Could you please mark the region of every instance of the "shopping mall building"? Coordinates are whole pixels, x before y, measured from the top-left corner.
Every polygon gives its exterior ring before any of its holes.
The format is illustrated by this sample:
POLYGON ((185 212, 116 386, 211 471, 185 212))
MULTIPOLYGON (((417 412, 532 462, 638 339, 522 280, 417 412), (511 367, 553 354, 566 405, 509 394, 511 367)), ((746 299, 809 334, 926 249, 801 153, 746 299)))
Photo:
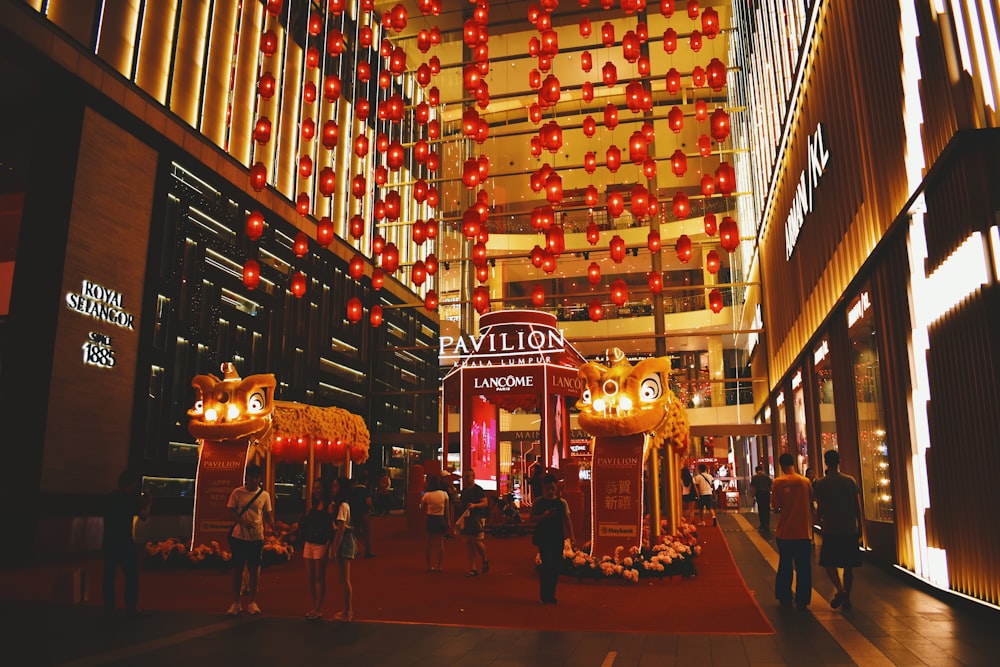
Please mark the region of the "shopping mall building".
MULTIPOLYGON (((143 471, 161 525, 189 523, 198 446, 187 430, 193 378, 233 361, 241 374, 274 373, 277 399, 344 408, 364 417, 371 434, 370 470, 389 468, 405 488, 411 466, 437 456, 455 415, 441 405, 441 340, 475 340, 479 315, 489 310, 535 308, 556 314, 566 338, 588 360, 615 346, 631 357, 670 355, 673 390, 690 409, 693 459, 717 461, 737 499, 757 462, 774 472, 780 452, 822 473, 822 452, 835 447, 862 487, 867 555, 934 585, 992 605, 1000 604, 1000 522, 991 517, 993 476, 1000 467, 1000 139, 996 109, 1000 86, 999 18, 994 3, 905 0, 870 3, 818 0, 504 3, 269 0, 3 0, 0 31, 0 390, 12 532, 24 550, 5 550, 9 562, 88 551, 100 546, 100 500, 127 466, 143 471)), ((530 409, 500 413, 497 471, 515 480, 541 434, 530 409)), ((278 502, 300 503, 304 470, 293 455, 275 463, 278 502)))

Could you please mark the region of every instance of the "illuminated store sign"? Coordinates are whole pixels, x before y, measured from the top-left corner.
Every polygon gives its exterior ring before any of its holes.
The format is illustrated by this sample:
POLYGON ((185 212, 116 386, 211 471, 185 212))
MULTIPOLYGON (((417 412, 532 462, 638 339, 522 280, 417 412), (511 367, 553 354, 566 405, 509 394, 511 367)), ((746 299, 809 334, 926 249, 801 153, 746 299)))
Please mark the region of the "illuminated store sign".
POLYGON ((506 376, 484 377, 478 377, 474 378, 474 389, 489 389, 500 392, 510 392, 508 391, 534 387, 534 376, 522 376, 508 375, 506 376))
POLYGON ((825 148, 825 144, 822 125, 818 124, 814 133, 808 140, 808 160, 807 167, 801 172, 793 203, 787 217, 785 226, 786 248, 786 260, 790 258, 794 250, 806 217, 813 209, 814 193, 824 172, 830 157, 829 151, 825 148))
POLYGON ((98 320, 131 330, 134 330, 134 316, 123 309, 123 294, 83 279, 80 293, 68 292, 65 297, 67 305, 71 310, 87 315, 98 320))
POLYGON ((531 330, 505 331, 498 333, 485 333, 477 338, 467 335, 462 335, 457 338, 446 336, 440 337, 439 354, 442 362, 459 360, 471 354, 482 360, 479 365, 507 365, 551 362, 553 355, 561 354, 566 348, 565 338, 562 331, 555 329, 531 330))
POLYGON ((829 347, 828 342, 825 338, 818 347, 814 351, 814 365, 819 365, 827 356, 829 352, 829 347))
POLYGON ((868 291, 860 293, 858 298, 850 308, 847 314, 847 319, 848 329, 851 329, 856 323, 862 319, 865 314, 871 307, 870 295, 868 291))
POLYGON ((115 352, 112 346, 112 341, 111 337, 98 332, 90 332, 87 341, 83 346, 83 360, 85 364, 111 369, 115 364, 115 352))
POLYGON ((792 381, 792 389, 794 390, 800 387, 802 383, 802 375, 801 371, 797 371, 795 375, 793 376, 792 381))

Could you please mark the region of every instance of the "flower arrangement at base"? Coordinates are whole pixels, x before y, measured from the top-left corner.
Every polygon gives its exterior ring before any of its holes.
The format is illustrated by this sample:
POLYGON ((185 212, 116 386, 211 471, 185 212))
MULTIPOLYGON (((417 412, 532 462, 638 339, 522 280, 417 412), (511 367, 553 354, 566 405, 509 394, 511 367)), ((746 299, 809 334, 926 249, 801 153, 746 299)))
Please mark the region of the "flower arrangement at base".
MULTIPOLYGON (((147 542, 145 548, 147 556, 145 562, 148 566, 158 568, 217 568, 224 569, 230 566, 232 556, 227 545, 223 546, 219 542, 214 540, 209 544, 200 544, 188 550, 186 542, 176 538, 169 538, 159 542, 147 542)), ((290 561, 295 551, 294 546, 285 541, 284 534, 265 537, 261 562, 263 566, 286 563, 290 561)))
MULTIPOLYGON (((677 576, 692 577, 697 575, 694 560, 702 549, 697 543, 697 533, 694 526, 682 519, 677 533, 670 535, 663 535, 662 542, 650 546, 647 529, 644 533, 641 547, 633 546, 627 550, 622 546, 617 547, 614 554, 597 557, 590 555, 590 543, 577 550, 572 549, 567 541, 563 554, 562 574, 579 578, 611 579, 616 578, 635 584, 641 579, 657 578, 677 576)), ((536 565, 540 563, 540 557, 536 555, 536 565)), ((660 527, 666 528, 665 520, 660 527)))

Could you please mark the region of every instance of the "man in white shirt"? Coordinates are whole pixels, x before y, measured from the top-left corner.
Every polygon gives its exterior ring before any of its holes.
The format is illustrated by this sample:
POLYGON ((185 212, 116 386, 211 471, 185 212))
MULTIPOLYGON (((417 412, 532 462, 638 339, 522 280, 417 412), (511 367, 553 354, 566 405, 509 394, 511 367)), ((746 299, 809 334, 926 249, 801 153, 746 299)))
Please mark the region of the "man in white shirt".
POLYGON ((698 474, 694 476, 693 481, 695 490, 697 495, 696 508, 700 510, 700 525, 705 525, 705 515, 706 509, 711 513, 713 527, 717 525, 717 520, 714 505, 714 478, 708 473, 706 464, 700 464, 698 470, 698 474))
POLYGON ((242 612, 241 598, 244 567, 247 572, 247 582, 246 593, 248 600, 246 611, 253 616, 262 613, 255 600, 258 584, 265 534, 273 525, 272 513, 273 509, 269 494, 261 488, 262 470, 257 464, 249 464, 245 471, 246 484, 233 490, 226 506, 233 511, 235 524, 230 541, 233 569, 232 589, 234 601, 226 612, 230 615, 236 615, 242 612))

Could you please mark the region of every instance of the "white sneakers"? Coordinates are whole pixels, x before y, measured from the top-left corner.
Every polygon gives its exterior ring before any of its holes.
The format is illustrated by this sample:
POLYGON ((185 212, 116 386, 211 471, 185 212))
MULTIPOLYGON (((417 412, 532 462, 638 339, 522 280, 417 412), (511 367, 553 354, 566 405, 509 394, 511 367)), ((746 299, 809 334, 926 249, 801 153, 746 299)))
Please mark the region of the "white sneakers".
POLYGON ((228 615, 234 616, 239 614, 242 612, 242 608, 239 602, 234 602, 228 609, 226 613, 228 615))
POLYGON ((262 612, 256 602, 252 602, 248 605, 247 610, 248 614, 253 615, 258 615, 262 612))

